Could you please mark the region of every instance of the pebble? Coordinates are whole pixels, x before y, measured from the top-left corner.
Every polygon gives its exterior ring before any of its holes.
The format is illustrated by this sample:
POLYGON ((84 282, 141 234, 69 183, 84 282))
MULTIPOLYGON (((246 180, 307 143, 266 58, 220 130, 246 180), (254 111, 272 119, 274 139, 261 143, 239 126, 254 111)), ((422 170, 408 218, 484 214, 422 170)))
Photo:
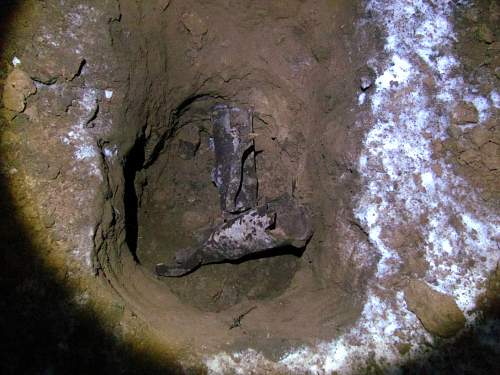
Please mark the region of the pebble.
POLYGON ((472 142, 475 146, 480 147, 486 143, 491 137, 492 136, 490 132, 486 129, 482 127, 476 127, 471 133, 470 137, 472 142))
POLYGON ((4 106, 9 110, 20 113, 24 111, 26 105, 25 101, 27 97, 35 93, 37 89, 33 82, 27 73, 17 68, 15 68, 7 77, 4 85, 3 102, 4 106))
POLYGON ((18 57, 14 56, 12 60, 12 64, 15 68, 16 66, 21 64, 21 60, 18 57))
POLYGON ((500 146, 492 142, 486 142, 481 148, 481 159, 484 165, 491 171, 496 170, 500 170, 500 146))
POLYGON ((481 24, 478 29, 477 31, 478 39, 483 42, 489 44, 493 43, 495 41, 493 32, 491 30, 487 25, 483 24, 481 24))
POLYGON ((184 13, 182 17, 181 21, 185 27, 193 36, 198 37, 203 35, 208 32, 208 28, 206 24, 197 14, 193 13, 184 13))
POLYGON ((426 330, 433 334, 446 338, 456 335, 465 325, 465 318, 463 313, 458 307, 454 299, 450 296, 434 290, 423 281, 419 280, 412 280, 404 290, 405 298, 409 310, 416 314, 419 319, 426 330))
POLYGON ((360 88, 364 91, 368 89, 373 85, 373 81, 371 77, 367 76, 362 76, 360 79, 360 88))
POLYGON ((477 123, 479 118, 478 110, 476 108, 473 104, 469 102, 461 101, 455 107, 452 114, 452 118, 455 125, 464 125, 473 123, 477 123))
POLYGON ((47 216, 44 216, 42 220, 44 227, 48 229, 48 228, 52 228, 55 224, 55 218, 51 215, 47 216))

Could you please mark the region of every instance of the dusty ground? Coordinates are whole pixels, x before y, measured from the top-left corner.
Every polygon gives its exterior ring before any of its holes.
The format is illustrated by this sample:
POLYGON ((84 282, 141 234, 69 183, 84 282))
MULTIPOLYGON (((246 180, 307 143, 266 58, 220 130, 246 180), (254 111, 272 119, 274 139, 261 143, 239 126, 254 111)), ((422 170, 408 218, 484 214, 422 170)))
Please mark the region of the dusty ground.
POLYGON ((2 322, 12 340, 25 337, 3 365, 9 373, 24 371, 20 355, 44 347, 24 372, 67 372, 76 364, 127 373, 171 370, 215 373, 231 371, 381 373, 400 367, 412 374, 438 369, 440 373, 491 372, 495 363, 498 310, 499 211, 499 105, 498 2, 480 1, 470 4, 443 2, 290 0, 286 2, 230 0, 81 1, 9 2, 4 11, 0 67, 3 100, 1 134, 3 210, 2 241, 6 246, 2 281, 9 293, 2 306, 8 313, 2 322), (190 275, 175 279, 158 279, 153 272, 155 263, 169 259, 178 248, 196 245, 221 218, 217 191, 209 179, 214 158, 209 146, 211 128, 207 112, 218 101, 253 107, 260 203, 289 192, 312 212, 314 236, 305 249, 245 261, 205 266, 190 275), (93 352, 94 344, 110 355, 82 358, 93 352), (229 329, 240 316, 241 327, 229 329), (33 315, 45 317, 27 325, 33 315))

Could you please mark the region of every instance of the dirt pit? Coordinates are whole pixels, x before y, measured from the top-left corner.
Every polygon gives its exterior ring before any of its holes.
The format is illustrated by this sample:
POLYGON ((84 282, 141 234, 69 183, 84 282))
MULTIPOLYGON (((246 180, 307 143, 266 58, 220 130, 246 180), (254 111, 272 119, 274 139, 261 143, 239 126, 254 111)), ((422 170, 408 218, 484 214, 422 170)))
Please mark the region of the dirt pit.
POLYGON ((117 215, 103 231, 108 233, 97 251, 97 261, 106 278, 151 322, 174 341, 195 343, 214 352, 221 349, 253 347, 277 358, 292 346, 332 337, 357 320, 365 297, 364 286, 374 270, 377 253, 361 256, 369 246, 368 239, 352 215, 353 200, 359 181, 354 169, 364 130, 353 126, 356 115, 345 109, 359 92, 359 72, 368 69, 362 64, 353 68, 348 61, 360 51, 352 49, 346 38, 336 37, 336 27, 346 27, 342 21, 356 16, 358 7, 350 2, 315 2, 312 8, 299 1, 283 4, 259 2, 250 8, 246 2, 216 2, 206 4, 171 2, 160 14, 154 6, 142 8, 146 22, 136 26, 134 7, 121 6, 122 18, 116 25, 115 47, 132 74, 122 108, 127 131, 116 129, 108 147, 116 143, 121 151, 126 144, 131 151, 124 152, 123 180, 119 165, 107 162, 109 190, 117 192, 106 202, 117 215), (182 277, 156 277, 155 264, 171 262, 177 250, 198 247, 215 228, 224 222, 219 194, 211 179, 215 158, 212 144, 213 130, 210 114, 216 104, 230 104, 251 111, 258 192, 256 207, 287 195, 308 211, 314 234, 305 248, 283 247, 227 262, 205 265, 182 277), (149 48, 144 61, 137 60, 137 53, 145 46, 149 48), (124 38, 121 27, 140 37, 124 38), (349 238, 349 246, 336 238, 349 238))
MULTIPOLYGON (((91 305, 88 290, 76 281, 81 276, 121 316, 130 311, 130 320, 149 328, 161 342, 210 369, 260 369, 263 363, 277 371, 356 371, 367 366, 377 372, 407 360, 418 361, 424 354, 472 327, 479 315, 474 303, 498 262, 498 103, 497 40, 498 8, 493 1, 480 1, 477 6, 446 2, 291 0, 284 2, 263 0, 45 1, 26 0, 20 8, 18 29, 9 33, 0 73, 3 82, 1 135, 2 175, 12 185, 30 222, 41 219, 36 231, 47 235, 50 245, 45 257, 53 257, 60 278, 78 285, 74 304, 91 305), (170 263, 179 250, 198 248, 228 218, 221 206, 221 191, 213 184, 216 160, 211 112, 223 103, 252 112, 252 141, 258 191, 252 209, 287 195, 308 212, 313 233, 306 246, 277 248, 230 261, 207 264, 181 277, 159 277, 155 271, 157 263, 170 263)), ((120 317, 109 331, 129 330, 120 317)), ((142 344, 142 332, 138 328, 135 339, 142 344)))
MULTIPOLYGON (((177 129, 166 142, 163 153, 140 176, 141 180, 135 184, 140 190, 140 202, 138 216, 137 247, 135 254, 141 265, 153 272, 157 263, 172 263, 176 251, 200 247, 216 226, 224 222, 218 191, 212 180, 213 169, 216 164, 213 146, 213 130, 209 115, 216 100, 202 97, 181 110, 182 114, 175 120, 177 129)), ((161 279, 181 301, 207 311, 220 311, 237 304, 244 300, 253 301, 278 297, 287 289, 299 265, 299 259, 304 249, 288 247, 250 255, 235 261, 204 266, 185 276, 161 279)), ((269 170, 262 171, 260 166, 264 156, 275 164, 279 164, 279 150, 275 146, 274 150, 260 150, 256 161, 259 166, 257 170, 259 175, 266 173, 272 175, 274 170, 279 171, 279 165, 266 164, 269 170)))

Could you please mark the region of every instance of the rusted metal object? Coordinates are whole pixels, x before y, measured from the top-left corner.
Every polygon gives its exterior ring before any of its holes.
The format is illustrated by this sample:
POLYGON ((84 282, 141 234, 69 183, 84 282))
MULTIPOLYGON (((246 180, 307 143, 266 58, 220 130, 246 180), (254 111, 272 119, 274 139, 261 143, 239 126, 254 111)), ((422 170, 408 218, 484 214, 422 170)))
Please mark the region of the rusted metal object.
POLYGON ((257 180, 255 162, 254 140, 251 136, 253 128, 253 116, 251 111, 242 109, 238 107, 220 104, 214 107, 212 114, 213 134, 216 163, 213 173, 213 180, 219 191, 221 202, 221 209, 225 212, 233 214, 243 212, 256 206, 257 198, 257 180))
POLYGON ((178 250, 172 264, 157 264, 156 273, 161 276, 182 276, 205 264, 241 259, 249 255, 285 246, 304 247, 312 234, 310 219, 305 209, 289 196, 283 196, 257 208, 257 183, 254 142, 252 136, 252 112, 238 107, 226 105, 217 105, 212 112, 212 119, 216 164, 212 178, 219 191, 221 208, 226 221, 214 230, 207 240, 199 248, 178 250))
POLYGON ((304 208, 296 204, 288 195, 279 199, 244 213, 230 220, 217 228, 203 244, 202 246, 196 249, 188 249, 177 251, 175 260, 172 265, 158 264, 156 268, 157 274, 163 276, 181 276, 188 273, 202 265, 240 259, 249 255, 280 247, 289 246, 300 248, 305 246, 312 233, 309 216, 304 208))

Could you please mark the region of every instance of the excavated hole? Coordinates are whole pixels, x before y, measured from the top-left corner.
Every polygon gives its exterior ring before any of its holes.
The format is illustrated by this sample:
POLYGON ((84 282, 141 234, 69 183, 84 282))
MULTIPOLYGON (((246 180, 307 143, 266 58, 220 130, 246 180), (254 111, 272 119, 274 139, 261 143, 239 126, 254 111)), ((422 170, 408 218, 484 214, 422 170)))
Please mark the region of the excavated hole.
MULTIPOLYGON (((311 60, 311 41, 295 26, 295 18, 291 17, 278 27, 270 17, 266 28, 257 27, 244 11, 229 19, 218 2, 197 9, 198 15, 178 2, 172 2, 162 27, 151 21, 143 34, 149 47, 148 64, 138 63, 137 69, 131 69, 130 90, 125 98, 114 136, 125 163, 110 162, 108 176, 110 196, 101 221, 107 225, 103 244, 96 251, 100 269, 110 283, 137 315, 167 341, 203 354, 253 348, 276 360, 292 348, 338 336, 359 318, 365 299, 366 282, 373 273, 376 257, 358 253, 368 247, 366 235, 355 223, 352 213, 353 196, 359 189, 359 181, 349 168, 355 162, 362 133, 354 128, 355 114, 347 109, 358 91, 355 71, 346 62, 350 59, 340 39, 328 39, 339 53, 335 61, 343 69, 330 71, 331 60, 311 60), (258 190, 257 206, 287 194, 309 211, 314 234, 305 249, 284 248, 265 251, 236 261, 205 265, 182 277, 157 277, 154 267, 159 263, 172 264, 175 252, 199 246, 223 220, 219 192, 211 181, 215 155, 210 145, 212 126, 210 119, 212 108, 220 102, 254 110, 253 124, 258 190), (210 19, 210 31, 197 33, 195 26, 210 19), (274 45, 278 40, 288 40, 283 46, 274 45), (121 127, 125 122, 130 126, 124 131, 121 127), (265 49, 267 59, 259 57, 265 49)), ((327 3, 318 15, 332 11, 327 3)), ((130 52, 141 51, 142 44, 130 52)), ((263 2, 266 10, 271 3, 263 2)))
MULTIPOLYGON (((125 175, 126 183, 126 196, 127 242, 135 260, 153 274, 156 263, 172 262, 176 251, 200 246, 216 225, 223 223, 219 194, 210 175, 215 164, 210 116, 211 109, 217 101, 213 96, 199 96, 186 100, 175 112, 167 126, 173 130, 167 137, 159 154, 146 168, 140 169, 144 162, 144 143, 140 138, 129 156, 125 175)), ((183 302, 208 311, 219 311, 240 303, 243 299, 252 300, 270 299, 279 296, 287 289, 298 267, 298 260, 304 250, 291 247, 285 247, 252 255, 236 261, 207 265, 183 277, 161 278, 162 282, 183 302)), ((270 150, 265 157, 276 159, 280 158, 270 150)), ((257 157, 257 164, 263 156, 261 152, 257 157)))

